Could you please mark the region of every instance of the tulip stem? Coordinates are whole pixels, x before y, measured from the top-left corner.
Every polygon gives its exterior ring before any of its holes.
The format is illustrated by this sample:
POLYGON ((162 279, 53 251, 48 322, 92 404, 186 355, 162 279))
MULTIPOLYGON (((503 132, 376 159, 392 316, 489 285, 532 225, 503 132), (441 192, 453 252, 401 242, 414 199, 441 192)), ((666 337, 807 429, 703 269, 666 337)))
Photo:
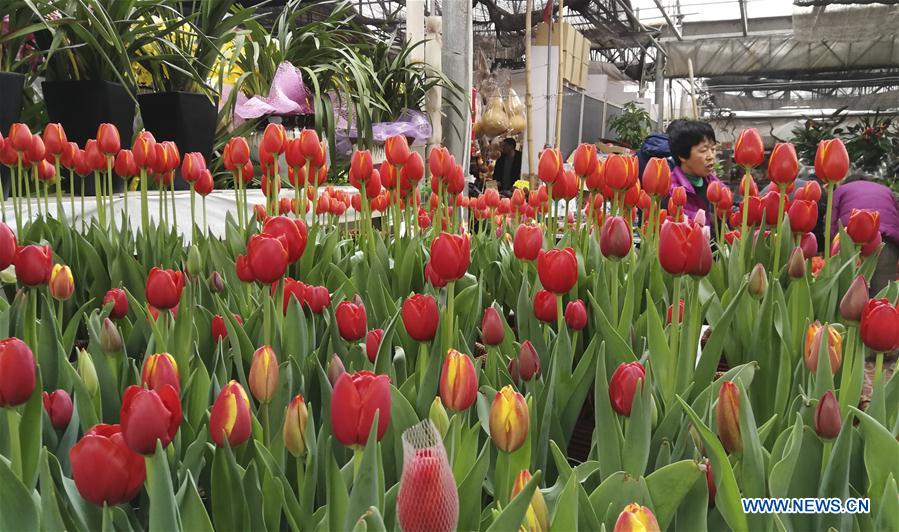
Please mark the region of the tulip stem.
MULTIPOLYGON (((31 170, 32 178, 34 182, 35 187, 36 207, 38 218, 42 217, 41 202, 42 196, 40 182, 39 178, 38 169, 39 164, 32 164, 31 170)), ((29 202, 29 208, 30 206, 30 200, 29 202)))
POLYGON ((775 247, 774 266, 772 272, 775 277, 779 279, 779 273, 780 259, 783 235, 782 224, 785 207, 786 187, 782 185, 779 185, 779 199, 777 225, 777 234, 775 242, 775 247))
POLYGON ((825 239, 825 246, 824 250, 825 256, 825 261, 831 257, 831 228, 832 218, 833 196, 835 185, 831 182, 826 183, 827 199, 825 221, 824 231, 825 239))
POLYGON ((32 219, 32 210, 31 199, 30 182, 27 176, 23 179, 25 185, 26 197, 29 221, 32 219))
POLYGON ((82 232, 86 232, 85 207, 85 182, 86 180, 84 176, 80 176, 81 178, 80 194, 81 212, 81 220, 82 232))
POLYGON ((555 298, 556 300, 557 326, 558 326, 557 333, 560 336, 564 323, 563 306, 562 295, 558 293, 555 298))
POLYGON ((176 202, 174 180, 174 175, 170 185, 171 200, 172 206, 172 211, 173 227, 177 230, 177 215, 176 202))
MULTIPOLYGON (((55 186, 55 192, 57 203, 57 216, 58 218, 63 211, 62 205, 61 184, 61 180, 62 178, 60 164, 60 159, 58 155, 55 158, 55 175, 56 179, 55 186)), ((2 198, 2 191, 0 191, 0 198, 2 198)))
POLYGON ((263 435, 263 440, 267 448, 270 443, 271 438, 270 421, 270 402, 266 401, 261 405, 262 413, 263 435))
POLYGON ((745 265, 745 253, 748 228, 748 218, 750 186, 751 174, 749 166, 745 166, 744 170, 742 202, 741 208, 742 212, 741 233, 740 242, 740 262, 741 272, 745 265))
POLYGON ((147 185, 147 172, 146 168, 141 168, 140 173, 141 201, 141 224, 144 235, 146 238, 149 225, 149 211, 147 193, 148 188, 147 185))
POLYGON ((851 326, 847 329, 846 342, 846 348, 844 352, 845 358, 843 362, 840 383, 840 389, 839 399, 841 418, 847 413, 849 404, 857 405, 859 399, 850 397, 850 381, 854 367, 856 331, 855 327, 851 326))
POLYGON ((110 214, 110 221, 114 229, 116 225, 114 210, 114 201, 113 194, 114 190, 113 181, 113 157, 108 155, 107 158, 107 179, 109 208, 110 214))
POLYGON ((20 429, 21 417, 17 408, 5 408, 1 410, 6 412, 9 430, 9 435, 11 468, 18 479, 22 480, 22 453, 20 435, 20 429))
POLYGON ((880 351, 876 353, 874 373, 873 385, 877 385, 881 381, 882 377, 883 365, 884 353, 880 351))
POLYGON ((204 231, 202 232, 208 236, 208 227, 207 216, 206 201, 206 197, 205 194, 202 198, 202 204, 204 231))
MULTIPOLYGON (((21 158, 19 156, 18 169, 16 177, 10 176, 11 196, 17 227, 17 235, 21 235, 21 216, 19 207, 20 187, 19 187, 21 180, 21 158)), ((5 208, 4 210, 4 216, 5 214, 5 208)))
MULTIPOLYGON (((678 352, 679 344, 680 326, 682 318, 680 309, 680 305, 682 286, 682 275, 677 275, 674 280, 674 298, 672 302, 671 339, 671 355, 674 360, 679 360, 678 352)), ((679 376, 675 375, 675 381, 678 382, 679 376)))
POLYGON ((94 171, 95 199, 95 203, 96 205, 98 218, 100 226, 105 228, 105 217, 103 205, 101 196, 102 194, 102 188, 98 171, 94 171))
POLYGON ((443 350, 444 354, 452 347, 454 335, 453 326, 454 328, 454 297, 455 279, 446 283, 447 299, 446 322, 444 349, 443 350))
POLYGON ((74 227, 75 207, 75 174, 73 169, 69 169, 69 177, 70 181, 69 185, 70 199, 70 207, 71 211, 70 215, 72 219, 71 221, 74 227))
POLYGON ((61 338, 62 338, 63 330, 63 301, 58 301, 57 312, 57 328, 61 338))
POLYGON ((191 228, 192 242, 195 243, 196 241, 196 229, 195 206, 195 192, 194 185, 192 182, 190 185, 190 195, 191 217, 191 228))

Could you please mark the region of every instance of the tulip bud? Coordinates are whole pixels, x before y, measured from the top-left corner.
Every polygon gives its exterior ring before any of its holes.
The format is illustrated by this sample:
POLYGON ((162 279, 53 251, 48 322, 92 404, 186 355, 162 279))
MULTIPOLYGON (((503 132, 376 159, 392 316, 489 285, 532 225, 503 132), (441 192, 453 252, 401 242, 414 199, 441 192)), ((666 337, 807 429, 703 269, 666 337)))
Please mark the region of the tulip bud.
POLYGON ((787 269, 790 277, 796 279, 804 278, 806 271, 805 257, 801 247, 796 247, 792 252, 789 260, 787 269))
POLYGON ((248 381, 249 386, 255 398, 262 403, 269 403, 277 388, 279 370, 277 358, 271 346, 266 345, 257 349, 253 355, 248 381))
POLYGON ((617 216, 608 216, 602 226, 600 236, 600 250, 605 257, 618 259, 627 256, 631 249, 632 245, 632 235, 623 217, 617 216))
POLYGON ((867 282, 864 276, 858 275, 853 281, 849 288, 841 300, 839 309, 841 317, 848 322, 858 323, 861 319, 863 309, 869 299, 869 295, 867 282))
MULTIPOLYGON (((549 532, 549 516, 547 507, 542 492, 538 489, 536 489, 531 499, 526 515, 528 525, 527 530, 534 532, 549 532)), ((527 469, 523 469, 516 478, 512 490, 512 498, 516 497, 524 488, 531 479, 533 477, 527 469)))
POLYGON ((366 346, 366 354, 370 362, 374 363, 375 361, 383 339, 384 333, 384 329, 372 329, 367 333, 365 342, 366 346))
POLYGON ((708 497, 709 505, 710 507, 715 505, 715 499, 717 492, 717 490, 713 475, 711 463, 707 458, 704 462, 706 481, 707 481, 708 497))
POLYGON ((613 532, 659 532, 660 528, 658 522, 649 508, 640 505, 636 503, 632 503, 627 505, 619 515, 614 527, 613 532))
POLYGON ((524 397, 519 393, 514 391, 511 385, 507 385, 497 392, 492 404, 489 416, 489 424, 491 437, 496 447, 500 450, 510 453, 515 451, 521 447, 527 439, 529 427, 529 409, 524 397))
POLYGON ((211 292, 216 293, 223 293, 225 289, 224 279, 219 272, 213 271, 210 275, 208 281, 209 288, 211 292))
POLYGON ((71 397, 65 390, 59 389, 50 394, 46 392, 42 392, 43 406, 51 421, 52 426, 57 430, 63 430, 68 426, 72 416, 73 410, 73 405, 71 397))
POLYGON ((74 281, 71 270, 69 266, 56 264, 51 271, 50 280, 48 286, 50 294, 53 298, 59 301, 64 301, 69 299, 72 295, 74 291, 74 281))
POLYGON ((105 318, 102 325, 100 333, 100 343, 102 350, 106 353, 119 353, 124 347, 123 339, 118 329, 112 320, 108 318, 105 318))
POLYGON ((749 274, 748 287, 749 294, 756 299, 761 299, 764 297, 767 290, 767 278, 764 266, 760 263, 757 263, 749 274))
POLYGON ((527 339, 521 346, 519 351, 517 364, 520 377, 525 381, 528 382, 537 375, 540 375, 540 361, 536 351, 532 343, 527 339))
POLYGON ((159 390, 166 385, 171 385, 174 389, 180 393, 180 385, 178 367, 174 357, 170 354, 164 352, 148 356, 144 363, 142 371, 141 380, 142 385, 150 389, 159 390))
POLYGON ((724 381, 721 386, 715 410, 718 435, 727 453, 738 453, 742 451, 741 431, 739 421, 740 389, 731 381, 724 381))
POLYGON ((87 391, 91 397, 96 397, 99 390, 99 383, 96 371, 91 355, 85 349, 79 349, 77 364, 77 371, 87 391))
POLYGON ((192 245, 189 250, 187 260, 187 271, 191 276, 196 277, 202 273, 203 267, 203 260, 199 249, 196 245, 192 245))
POLYGON ((493 306, 486 308, 483 316, 481 326, 481 340, 486 345, 499 345, 503 340, 505 332, 502 320, 497 310, 493 306))
POLYGON ((477 397, 477 375, 471 358, 455 349, 450 349, 444 359, 439 382, 439 393, 444 405, 455 411, 463 411, 469 408, 475 401, 477 397))
POLYGON ((822 326, 818 320, 810 324, 806 333, 804 356, 805 363, 808 369, 813 373, 817 371, 820 350, 822 341, 826 335, 827 349, 832 373, 836 374, 841 364, 842 354, 842 338, 838 330, 832 325, 822 326))
POLYGON ((574 301, 569 302, 565 311, 565 320, 569 328, 578 331, 584 329, 587 323, 587 317, 586 306, 582 300, 579 299, 574 301))
POLYGON ((36 385, 36 365, 33 352, 26 343, 14 336, 0 341, 0 407, 13 407, 27 402, 31 396, 36 385))
POLYGON ((308 420, 308 410, 302 395, 298 394, 290 401, 286 412, 283 430, 283 436, 285 448, 295 457, 303 456, 306 451, 306 431, 308 420))
POLYGON ((825 439, 832 439, 837 437, 841 430, 842 423, 839 405, 834 395, 833 391, 829 390, 819 400, 815 411, 814 420, 814 429, 819 436, 825 439))
POLYGON ((429 418, 440 433, 443 438, 446 434, 450 423, 447 412, 442 403, 440 397, 435 397, 431 405, 429 412, 429 418))
POLYGON ((634 396, 636 394, 638 382, 645 380, 645 370, 642 364, 638 362, 621 363, 614 373, 609 384, 609 391, 610 399, 613 409, 619 414, 630 418, 634 396))
POLYGON ((234 447, 245 442, 251 435, 252 424, 249 399, 243 387, 236 380, 231 380, 227 385, 223 387, 213 404, 209 419, 209 429, 211 437, 218 447, 223 447, 226 437, 230 446, 234 447))
POLYGON ((339 356, 335 353, 332 357, 329 363, 327 370, 327 375, 332 387, 336 384, 337 380, 342 374, 346 372, 345 368, 339 356))
POLYGON ((149 390, 139 386, 133 385, 128 387, 123 395, 120 414, 122 435, 128 447, 134 452, 145 455, 151 455, 155 452, 158 440, 164 448, 168 446, 179 429, 182 418, 182 410, 179 395, 173 387, 167 385, 158 390, 149 390))

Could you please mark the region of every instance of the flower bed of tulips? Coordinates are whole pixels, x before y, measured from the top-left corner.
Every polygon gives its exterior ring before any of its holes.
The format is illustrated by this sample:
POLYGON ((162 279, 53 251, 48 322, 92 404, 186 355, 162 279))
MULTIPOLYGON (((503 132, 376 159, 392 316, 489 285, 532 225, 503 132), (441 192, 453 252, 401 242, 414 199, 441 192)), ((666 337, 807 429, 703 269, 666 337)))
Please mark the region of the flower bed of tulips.
MULTIPOLYGON (((0 530, 517 530, 899 530, 899 385, 882 370, 884 354, 899 347, 898 284, 869 297, 867 284, 880 248, 877 213, 857 211, 820 256, 808 233, 822 189, 814 183, 786 198, 798 169, 791 145, 776 146, 767 173, 778 189, 760 198, 748 170, 765 162, 760 140, 750 129, 737 141, 736 162, 747 167, 742 206, 723 184, 708 189, 714 212, 683 218, 684 191, 672 191, 665 161, 653 160, 642 177, 632 157, 613 155, 600 161, 593 146, 579 146, 571 172, 554 149, 540 154, 540 189, 503 199, 492 193, 470 200, 462 195, 462 170, 444 148, 434 148, 425 161, 397 137, 387 141, 385 162, 376 170, 367 151, 354 154, 348 180, 361 192, 350 199, 319 194, 320 146, 312 131, 292 140, 272 124, 262 140, 261 168, 269 201, 249 218, 246 204, 221 239, 196 228, 187 247, 173 226, 150 224, 144 200, 140 232, 101 215, 84 228, 43 215, 12 230, 0 223, 0 270, 12 265, 0 309, 0 454, 0 530), (746 514, 740 497, 869 498, 867 514, 746 514), (867 355, 876 359, 870 405, 858 409, 867 355), (362 214, 351 229, 334 224, 333 200, 362 214), (574 201, 576 214, 560 218, 551 199, 574 201), (432 196, 418 198, 427 165, 432 196), (280 216, 281 196, 292 200, 280 216)), ((140 134, 130 150, 121 150, 117 132, 100 130, 97 160, 83 174, 95 174, 103 205, 116 201, 102 182, 138 174, 144 199, 149 177, 162 184, 177 167, 197 190, 207 173, 204 160, 140 134)), ((2 142, 18 186, 5 203, 17 213, 40 176, 83 165, 81 150, 66 161, 66 144, 19 130, 2 142)), ((836 141, 822 144, 816 172, 831 192, 849 168, 844 148, 836 141)), ((245 187, 249 152, 239 137, 224 148, 225 165, 245 187)))

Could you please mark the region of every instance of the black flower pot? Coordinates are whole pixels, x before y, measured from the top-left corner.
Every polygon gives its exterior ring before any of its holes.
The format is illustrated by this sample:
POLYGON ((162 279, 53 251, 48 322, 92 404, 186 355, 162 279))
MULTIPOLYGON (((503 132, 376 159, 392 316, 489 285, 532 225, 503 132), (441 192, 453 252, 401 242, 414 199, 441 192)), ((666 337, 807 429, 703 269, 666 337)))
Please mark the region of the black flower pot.
MULTIPOLYGON (((25 76, 23 74, 8 72, 0 72, 0 132, 5 136, 8 132, 11 125, 19 120, 22 104, 22 97, 24 89, 25 76)), ((0 179, 2 179, 2 185, 6 190, 8 179, 8 169, 4 166, 0 166, 0 179)))
MULTIPOLYGON (((153 134, 157 141, 169 140, 175 142, 182 156, 186 153, 200 152, 208 162, 211 157, 214 143, 218 114, 217 101, 212 101, 205 94, 184 92, 163 92, 138 95, 138 101, 145 129, 153 134)), ((182 191, 190 187, 181 178, 179 169, 175 182, 175 188, 182 191)))
MULTIPOLYGON (((105 81, 77 81, 44 81, 42 85, 44 97, 50 122, 58 122, 63 126, 68 140, 76 143, 83 148, 87 140, 95 137, 100 123, 113 123, 118 129, 123 147, 130 147, 133 134, 133 126, 136 104, 122 85, 105 81)), ((94 180, 92 175, 85 179, 85 192, 89 195, 94 195, 94 180)), ((124 187, 124 181, 116 178, 113 182, 115 191, 121 191, 124 187)))

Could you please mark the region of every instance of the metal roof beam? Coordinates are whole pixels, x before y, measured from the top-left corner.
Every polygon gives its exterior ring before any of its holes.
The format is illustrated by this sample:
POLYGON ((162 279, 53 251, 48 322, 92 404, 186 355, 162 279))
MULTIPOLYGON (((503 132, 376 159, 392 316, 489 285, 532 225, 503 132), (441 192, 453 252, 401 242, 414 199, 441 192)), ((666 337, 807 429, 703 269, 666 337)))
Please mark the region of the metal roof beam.
MULTIPOLYGON (((677 39, 677 40, 682 41, 683 37, 680 31, 668 14, 661 1, 662 0, 654 0, 654 2, 668 25, 668 26, 672 31, 677 39)), ((741 10, 743 5, 743 0, 741 0, 741 10)))
POLYGON ((748 26, 748 17, 747 13, 748 9, 746 4, 746 0, 739 0, 739 5, 740 9, 741 17, 742 30, 743 36, 748 36, 749 31, 748 26))

